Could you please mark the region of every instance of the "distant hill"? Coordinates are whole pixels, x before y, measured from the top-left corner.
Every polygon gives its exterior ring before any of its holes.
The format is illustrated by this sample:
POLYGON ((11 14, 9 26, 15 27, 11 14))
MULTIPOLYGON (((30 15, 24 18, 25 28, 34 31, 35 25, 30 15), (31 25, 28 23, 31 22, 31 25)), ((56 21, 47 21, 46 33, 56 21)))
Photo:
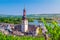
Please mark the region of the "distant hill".
MULTIPOLYGON (((27 17, 36 17, 34 18, 43 17, 60 17, 60 14, 29 14, 31 15, 27 15, 27 17)), ((22 15, 4 15, 0 14, 0 17, 22 17, 22 15)))
POLYGON ((60 14, 30 14, 32 15, 28 15, 28 17, 37 17, 35 18, 40 17, 60 17, 60 14))
POLYGON ((0 14, 0 17, 21 17, 23 15, 4 15, 0 14))

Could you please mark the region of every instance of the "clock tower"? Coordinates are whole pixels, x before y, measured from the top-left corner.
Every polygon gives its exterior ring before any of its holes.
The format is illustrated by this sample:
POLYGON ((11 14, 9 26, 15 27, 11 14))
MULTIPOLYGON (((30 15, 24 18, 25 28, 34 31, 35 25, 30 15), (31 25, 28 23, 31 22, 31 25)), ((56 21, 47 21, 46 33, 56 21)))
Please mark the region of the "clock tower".
POLYGON ((28 21, 26 17, 26 11, 24 7, 23 12, 22 20, 22 24, 21 31, 23 32, 27 32, 28 30, 28 21))

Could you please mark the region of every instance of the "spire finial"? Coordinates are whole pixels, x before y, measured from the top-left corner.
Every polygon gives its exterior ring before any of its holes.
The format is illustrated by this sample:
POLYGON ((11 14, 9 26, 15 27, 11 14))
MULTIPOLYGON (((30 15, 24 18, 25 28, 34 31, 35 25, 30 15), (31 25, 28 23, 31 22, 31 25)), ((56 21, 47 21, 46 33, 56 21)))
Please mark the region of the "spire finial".
POLYGON ((24 10, 26 8, 24 3, 24 10))

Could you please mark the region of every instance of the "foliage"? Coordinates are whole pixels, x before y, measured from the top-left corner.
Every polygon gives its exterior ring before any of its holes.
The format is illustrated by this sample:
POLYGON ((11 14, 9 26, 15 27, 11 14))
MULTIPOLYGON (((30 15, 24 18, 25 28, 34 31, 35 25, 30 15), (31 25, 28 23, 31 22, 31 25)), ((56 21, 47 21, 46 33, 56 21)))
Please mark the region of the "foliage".
POLYGON ((60 27, 56 21, 53 21, 49 26, 47 23, 44 19, 45 18, 40 19, 42 20, 45 26, 48 31, 48 35, 49 34, 51 39, 54 40, 59 40, 60 38, 60 27))
POLYGON ((44 40, 44 37, 43 36, 39 37, 35 37, 29 36, 15 36, 3 35, 1 32, 0 35, 0 40, 44 40))
POLYGON ((29 23, 30 22, 32 22, 36 19, 32 18, 28 18, 29 23))
POLYGON ((22 18, 12 17, 1 17, 0 19, 0 23, 3 22, 4 23, 8 23, 19 24, 21 23, 22 18))
MULTIPOLYGON (((21 24, 22 22, 22 17, 0 17, 0 23, 10 23, 17 24, 21 24)), ((34 20, 34 18, 27 18, 29 22, 33 22, 34 20)))

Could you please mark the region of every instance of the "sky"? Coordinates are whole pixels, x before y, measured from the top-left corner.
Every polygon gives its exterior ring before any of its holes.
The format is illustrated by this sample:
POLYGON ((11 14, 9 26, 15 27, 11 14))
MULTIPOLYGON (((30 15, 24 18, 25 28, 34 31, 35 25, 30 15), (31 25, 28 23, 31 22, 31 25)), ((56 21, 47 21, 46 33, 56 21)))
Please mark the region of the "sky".
POLYGON ((0 14, 9 15, 23 15, 23 10, 25 6, 26 12, 27 15, 32 14, 54 14, 58 13, 59 15, 60 11, 60 0, 0 0, 0 14))

